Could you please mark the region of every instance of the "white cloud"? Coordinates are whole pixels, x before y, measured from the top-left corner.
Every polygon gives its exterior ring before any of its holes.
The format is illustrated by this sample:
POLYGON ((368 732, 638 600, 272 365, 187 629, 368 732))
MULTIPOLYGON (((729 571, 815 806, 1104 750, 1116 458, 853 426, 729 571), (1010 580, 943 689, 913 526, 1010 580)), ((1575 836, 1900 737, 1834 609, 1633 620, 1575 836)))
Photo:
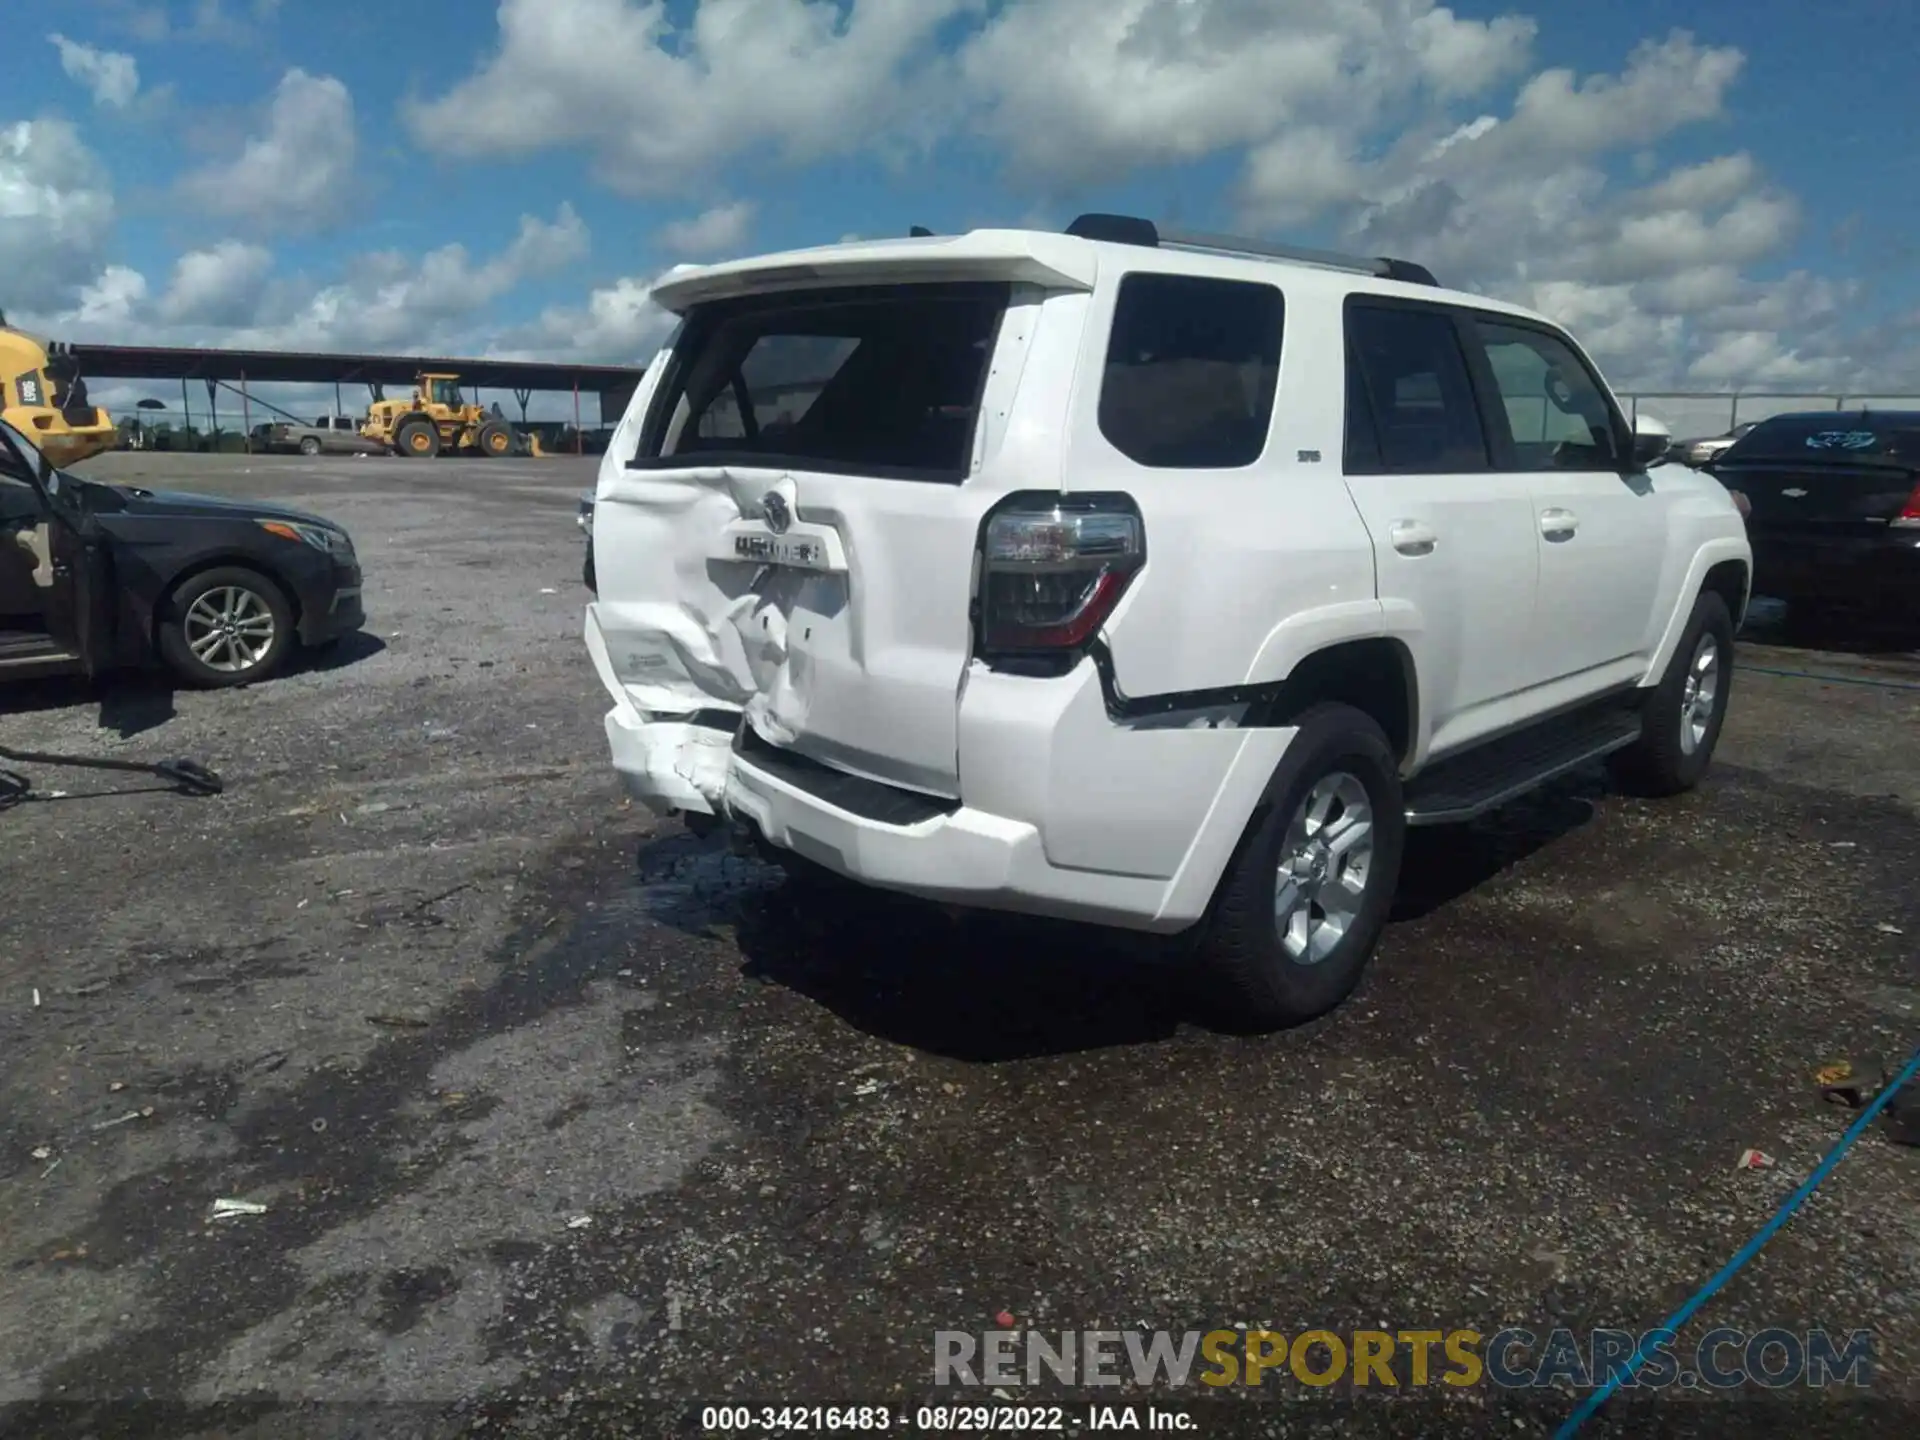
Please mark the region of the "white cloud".
POLYGON ((651 301, 652 278, 624 277, 592 290, 583 307, 550 307, 532 324, 511 329, 487 353, 504 358, 575 359, 585 362, 639 365, 650 361, 673 326, 673 316, 651 301))
POLYGON ((262 246, 229 239, 210 248, 186 253, 176 260, 172 282, 156 308, 159 320, 170 325, 240 326, 249 323, 258 314, 273 266, 273 254, 262 246))
POLYGON ((461 244, 445 245, 414 259, 394 251, 359 255, 336 278, 317 284, 301 276, 275 276, 272 254, 256 244, 231 239, 179 257, 166 290, 155 299, 145 276, 125 266, 110 267, 81 291, 77 303, 54 313, 33 306, 37 329, 72 340, 297 350, 479 353, 491 343, 487 309, 528 280, 572 266, 589 252, 589 231, 571 206, 562 204, 552 220, 523 215, 515 238, 498 252, 477 262, 461 244))
POLYGON ((1223 149, 1260 145, 1297 126, 1326 125, 1354 132, 1381 123, 1416 101, 1475 94, 1524 64, 1535 31, 1532 21, 1510 16, 1486 22, 1465 20, 1425 0, 1049 0, 1009 5, 966 45, 961 62, 978 129, 1003 145, 1014 173, 1040 185, 1104 182, 1138 168, 1200 159, 1223 149))
POLYGON ((58 50, 62 67, 67 76, 86 88, 97 105, 123 110, 131 104, 139 90, 138 68, 134 57, 124 53, 104 50, 71 40, 57 31, 47 38, 58 50))
MULTIPOLYGON (((1864 329, 1852 318, 1870 309, 1865 287, 1787 267, 1802 207, 1736 139, 1713 145, 1746 62, 1722 37, 1674 31, 1572 68, 1539 66, 1534 19, 1486 5, 1472 18, 1428 0, 523 0, 498 0, 498 45, 474 70, 402 108, 413 141, 428 153, 487 164, 558 148, 579 151, 609 187, 686 206, 654 235, 657 257, 721 258, 753 241, 751 202, 719 203, 696 215, 693 197, 753 193, 754 177, 851 155, 891 161, 952 144, 1000 161, 1013 192, 978 208, 981 224, 1055 213, 1073 193, 1127 179, 1197 207, 1236 209, 1242 228, 1426 262, 1446 282, 1527 302, 1572 325, 1620 385, 1854 382, 1874 370, 1882 389, 1920 383, 1920 345, 1894 320, 1864 329), (1206 195, 1179 165, 1235 166, 1231 194, 1206 195)), ((323 284, 274 274, 244 238, 183 255, 158 298, 106 287, 90 303, 102 315, 117 294, 138 323, 172 332, 323 348, 405 345, 639 361, 668 329, 645 264, 519 326, 488 326, 492 307, 531 273, 559 273, 586 253, 585 226, 566 208, 484 259, 455 244, 424 254, 366 254, 323 284)), ((324 224, 353 192, 353 100, 338 80, 289 71, 260 130, 231 163, 194 176, 187 191, 234 233, 324 224)), ((64 205, 80 259, 58 259, 69 309, 75 284, 102 274, 112 191, 45 162, 66 131, 37 134, 36 185, 58 192, 33 208, 36 235, 64 205)), ((274 7, 198 0, 199 29, 274 7)), ((0 138, 0 245, 7 240, 9 175, 24 169, 0 138)), ((862 220, 822 216, 823 236, 862 220)))
POLYGON ((471 160, 526 155, 559 145, 584 147, 603 181, 629 194, 664 194, 730 160, 801 162, 874 148, 877 136, 897 136, 922 124, 926 94, 906 77, 933 62, 936 33, 955 13, 972 8, 976 0, 858 0, 844 16, 838 5, 797 0, 701 0, 684 23, 676 24, 663 0, 500 0, 500 49, 479 70, 438 97, 407 107, 406 119, 417 142, 434 153, 471 160))
POLYGON ((242 221, 263 230, 296 231, 319 229, 339 219, 351 200, 356 174, 356 128, 352 95, 340 80, 295 68, 285 72, 269 104, 264 131, 248 138, 239 154, 230 161, 201 169, 183 180, 182 191, 191 202, 216 216, 242 221))
POLYGON ((13 313, 60 303, 79 285, 100 272, 115 217, 115 202, 108 173, 71 124, 57 119, 0 123, 0 310, 13 313))
POLYGON ((1675 32, 1662 41, 1645 41, 1634 51, 1623 75, 1579 78, 1569 69, 1552 69, 1534 76, 1523 88, 1514 107, 1513 126, 1524 135, 1527 150, 1577 156, 1654 141, 1682 126, 1720 114, 1725 93, 1740 73, 1745 57, 1732 47, 1701 47, 1688 32, 1675 32))
POLYGON ((129 267, 114 265, 107 267, 95 280, 81 289, 78 302, 66 317, 80 327, 113 334, 133 323, 148 294, 148 287, 144 276, 129 267))
POLYGON ((658 231, 657 240, 663 248, 675 254, 699 256, 716 259, 731 255, 742 246, 751 228, 756 206, 750 201, 739 201, 713 207, 691 218, 667 224, 658 231))

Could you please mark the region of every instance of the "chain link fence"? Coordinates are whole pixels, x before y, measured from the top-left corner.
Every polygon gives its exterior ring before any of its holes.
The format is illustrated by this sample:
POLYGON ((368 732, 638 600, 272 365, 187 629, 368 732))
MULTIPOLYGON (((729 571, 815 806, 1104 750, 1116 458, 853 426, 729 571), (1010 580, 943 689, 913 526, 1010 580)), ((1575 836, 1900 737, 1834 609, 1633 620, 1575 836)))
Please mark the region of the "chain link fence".
POLYGON ((1722 435, 1743 422, 1760 421, 1782 413, 1828 410, 1920 410, 1920 394, 1855 394, 1745 391, 1741 392, 1624 392, 1619 396, 1636 420, 1642 412, 1666 425, 1678 440, 1722 435))

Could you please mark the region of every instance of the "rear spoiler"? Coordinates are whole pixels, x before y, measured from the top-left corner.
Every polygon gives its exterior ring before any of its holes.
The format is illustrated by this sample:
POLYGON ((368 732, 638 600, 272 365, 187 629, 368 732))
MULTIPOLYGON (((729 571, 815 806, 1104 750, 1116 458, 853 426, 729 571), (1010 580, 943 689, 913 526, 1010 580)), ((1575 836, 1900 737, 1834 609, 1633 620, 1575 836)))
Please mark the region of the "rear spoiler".
POLYGON ((1053 289, 1091 291, 1098 271, 1093 249, 1074 237, 1020 231, 980 230, 957 236, 921 236, 864 244, 838 245, 736 261, 670 274, 654 286, 650 298, 671 313, 682 314, 695 305, 762 291, 875 284, 998 281, 1033 284, 1053 289))

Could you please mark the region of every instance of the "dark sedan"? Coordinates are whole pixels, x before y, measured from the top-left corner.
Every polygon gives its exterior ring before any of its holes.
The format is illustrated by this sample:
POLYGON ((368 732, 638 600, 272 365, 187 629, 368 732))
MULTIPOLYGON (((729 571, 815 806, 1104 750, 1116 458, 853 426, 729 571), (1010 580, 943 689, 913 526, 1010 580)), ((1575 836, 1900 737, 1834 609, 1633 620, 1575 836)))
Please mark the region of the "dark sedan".
POLYGON ((1785 600, 1803 613, 1838 607, 1870 609, 1890 618, 1920 619, 1920 411, 1791 413, 1766 420, 1705 467, 1744 502, 1755 562, 1754 591, 1785 600))
POLYGON ((593 552, 592 526, 595 503, 595 491, 586 491, 581 494, 578 501, 577 524, 585 537, 585 554, 582 573, 583 583, 589 591, 597 592, 593 552))
POLYGON ((351 540, 343 529, 318 516, 280 506, 104 483, 57 470, 18 432, 0 422, 0 680, 67 672, 95 675, 116 668, 164 664, 192 685, 222 687, 264 680, 282 669, 297 645, 321 646, 363 626, 360 567, 351 540))

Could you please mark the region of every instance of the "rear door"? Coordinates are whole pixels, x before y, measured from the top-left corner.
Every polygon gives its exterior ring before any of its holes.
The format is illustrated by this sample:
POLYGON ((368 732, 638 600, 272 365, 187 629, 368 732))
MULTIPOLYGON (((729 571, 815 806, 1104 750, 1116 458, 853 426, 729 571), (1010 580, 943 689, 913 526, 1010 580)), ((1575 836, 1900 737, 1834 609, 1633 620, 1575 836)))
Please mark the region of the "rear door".
POLYGON ((1347 301, 1347 486, 1374 540, 1379 597, 1411 602, 1424 618, 1419 697, 1436 748, 1472 734, 1474 711, 1537 681, 1527 646, 1538 568, 1530 490, 1523 477, 1495 472, 1454 313, 1444 307, 1355 296, 1347 301))
POLYGON ((1480 314, 1472 321, 1473 358, 1497 402, 1491 407, 1497 464, 1524 476, 1533 499, 1539 560, 1539 586, 1532 646, 1545 668, 1543 681, 1571 677, 1646 655, 1659 638, 1654 615, 1666 553, 1666 499, 1648 474, 1633 469, 1623 449, 1626 426, 1596 373, 1565 337, 1543 325, 1480 314))
POLYGON ((980 416, 1010 398, 1040 291, 996 282, 898 284, 752 294, 694 306, 663 364, 631 460, 602 480, 595 516, 596 613, 613 671, 637 706, 655 717, 737 707, 762 739, 855 774, 940 795, 958 794, 957 700, 971 647, 969 604, 975 544, 983 511, 1007 487, 979 469, 986 446, 980 416))

